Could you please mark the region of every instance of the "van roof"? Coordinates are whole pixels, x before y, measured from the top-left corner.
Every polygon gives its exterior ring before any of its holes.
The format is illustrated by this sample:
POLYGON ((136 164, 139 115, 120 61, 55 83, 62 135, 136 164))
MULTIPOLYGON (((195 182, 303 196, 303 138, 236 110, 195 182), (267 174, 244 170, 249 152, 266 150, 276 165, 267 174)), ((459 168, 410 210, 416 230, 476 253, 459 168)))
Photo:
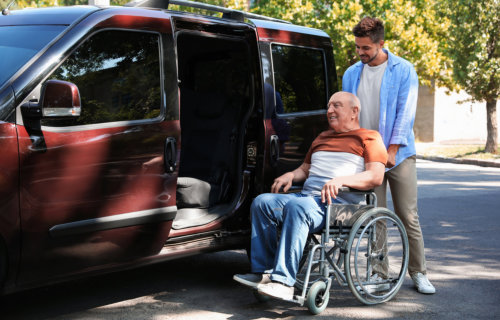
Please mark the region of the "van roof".
POLYGON ((283 31, 300 33, 307 34, 320 37, 324 37, 329 38, 329 35, 325 32, 321 30, 292 24, 276 22, 257 19, 248 19, 258 28, 273 30, 279 30, 283 31))
MULTIPOLYGON (((139 9, 146 10, 157 10, 160 8, 116 7, 78 6, 67 6, 69 7, 29 8, 18 10, 14 10, 5 15, 0 15, 0 26, 19 25, 70 25, 76 21, 82 19, 93 12, 110 9, 119 10, 135 10, 139 9)), ((282 32, 280 31, 304 34, 316 37, 329 39, 328 34, 320 30, 292 24, 285 21, 280 21, 277 19, 266 20, 249 16, 247 20, 259 30, 273 31, 282 32)), ((200 15, 187 12, 179 11, 172 11, 166 10, 167 13, 172 12, 172 13, 190 15, 200 15)), ((226 18, 218 18, 210 16, 204 16, 208 18, 213 18, 230 22, 236 21, 226 18)))
POLYGON ((99 7, 89 6, 72 6, 68 7, 60 7, 38 8, 34 9, 28 8, 20 10, 15 10, 9 11, 9 13, 5 15, 0 15, 0 26, 19 25, 42 25, 46 24, 55 25, 69 25, 76 21, 93 12, 99 10, 99 7))

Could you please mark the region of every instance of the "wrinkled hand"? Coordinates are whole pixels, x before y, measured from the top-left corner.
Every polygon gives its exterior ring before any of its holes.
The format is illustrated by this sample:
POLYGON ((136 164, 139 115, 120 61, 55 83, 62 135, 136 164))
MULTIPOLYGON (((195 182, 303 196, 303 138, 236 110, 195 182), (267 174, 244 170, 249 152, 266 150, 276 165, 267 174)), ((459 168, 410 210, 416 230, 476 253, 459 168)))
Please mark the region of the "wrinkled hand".
POLYGON ((339 190, 343 185, 338 179, 334 178, 325 183, 325 184, 322 189, 321 194, 322 201, 323 203, 327 202, 330 205, 332 202, 331 198, 337 199, 336 198, 336 197, 339 192, 339 190))
POLYGON ((273 184, 271 187, 271 192, 274 193, 279 193, 281 188, 283 187, 283 191, 285 192, 289 190, 292 185, 293 180, 294 176, 292 172, 288 172, 279 177, 275 179, 273 184))

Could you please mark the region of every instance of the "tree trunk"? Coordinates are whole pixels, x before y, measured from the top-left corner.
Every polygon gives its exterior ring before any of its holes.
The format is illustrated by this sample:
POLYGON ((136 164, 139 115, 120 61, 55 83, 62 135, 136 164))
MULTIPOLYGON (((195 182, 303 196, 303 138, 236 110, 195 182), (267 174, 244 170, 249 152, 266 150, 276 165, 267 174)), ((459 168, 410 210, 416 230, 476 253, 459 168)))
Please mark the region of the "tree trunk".
POLYGON ((485 148, 485 152, 492 153, 497 153, 498 145, 498 131, 497 116, 497 112, 496 108, 497 100, 491 100, 486 102, 487 118, 487 139, 485 148))

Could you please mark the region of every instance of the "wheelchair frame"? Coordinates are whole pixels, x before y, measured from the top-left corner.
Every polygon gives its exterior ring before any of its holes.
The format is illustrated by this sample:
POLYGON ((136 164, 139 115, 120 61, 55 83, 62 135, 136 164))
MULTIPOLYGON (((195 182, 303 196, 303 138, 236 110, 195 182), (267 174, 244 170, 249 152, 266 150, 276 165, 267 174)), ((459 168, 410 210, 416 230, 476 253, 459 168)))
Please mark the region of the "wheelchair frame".
POLYGON ((319 241, 316 234, 310 234, 308 243, 305 249, 300 263, 295 287, 301 291, 301 295, 295 295, 292 301, 301 305, 306 305, 311 313, 319 315, 326 307, 329 300, 330 289, 334 279, 343 287, 348 286, 355 297, 361 302, 369 305, 381 303, 389 300, 397 294, 404 280, 408 265, 409 249, 407 234, 401 220, 391 211, 385 208, 378 208, 376 196, 373 191, 361 191, 342 187, 341 191, 366 195, 367 205, 344 205, 334 204, 327 206, 325 226, 320 235, 319 241), (352 214, 350 218, 345 220, 352 221, 352 225, 343 225, 342 221, 337 220, 340 211, 344 214, 352 214), (380 271, 375 268, 383 268, 386 275, 375 282, 371 278, 380 271), (391 256, 389 250, 395 248, 396 256, 391 256), (360 244, 363 244, 361 250, 366 252, 360 252, 360 244), (366 270, 357 270, 361 266, 366 270), (390 226, 390 236, 387 230, 390 226), (387 271, 383 266, 387 265, 387 271), (387 241, 391 243, 390 248, 387 241), (393 274, 389 276, 391 270, 393 274))

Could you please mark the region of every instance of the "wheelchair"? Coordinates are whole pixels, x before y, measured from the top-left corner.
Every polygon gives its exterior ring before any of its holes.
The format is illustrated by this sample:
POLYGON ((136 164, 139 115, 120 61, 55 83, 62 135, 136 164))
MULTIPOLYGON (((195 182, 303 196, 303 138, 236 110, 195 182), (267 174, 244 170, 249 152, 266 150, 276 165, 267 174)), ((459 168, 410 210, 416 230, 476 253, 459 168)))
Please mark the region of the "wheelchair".
POLYGON ((319 314, 326 308, 329 301, 331 287, 334 280, 342 287, 348 287, 357 300, 364 304, 371 305, 382 303, 388 301, 396 295, 402 285, 408 267, 409 249, 407 234, 401 221, 396 214, 385 208, 377 207, 377 200, 374 191, 363 191, 346 188, 342 188, 340 192, 348 192, 362 194, 366 197, 366 205, 344 205, 334 204, 327 206, 325 228, 318 234, 310 234, 300 263, 295 288, 300 294, 294 296, 293 302, 306 306, 312 314, 319 314))

